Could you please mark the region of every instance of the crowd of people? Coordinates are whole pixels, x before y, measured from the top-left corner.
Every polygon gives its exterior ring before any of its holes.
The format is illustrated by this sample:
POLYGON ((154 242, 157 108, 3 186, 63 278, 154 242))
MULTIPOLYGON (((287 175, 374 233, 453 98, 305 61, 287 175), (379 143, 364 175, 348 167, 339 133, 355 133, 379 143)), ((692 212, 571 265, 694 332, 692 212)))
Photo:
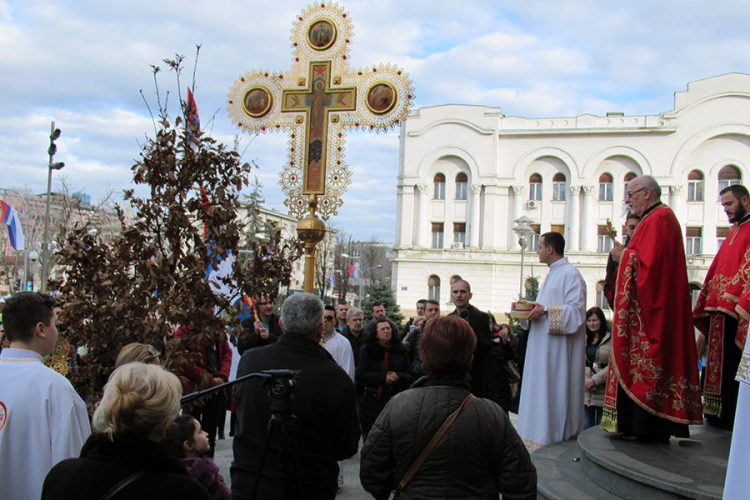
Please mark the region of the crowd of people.
MULTIPOLYGON (((736 370, 747 333, 750 289, 733 278, 750 270, 750 198, 744 186, 731 186, 720 193, 732 230, 716 256, 695 309, 691 310, 680 225, 671 210, 660 202, 660 187, 651 177, 643 176, 630 181, 626 201, 630 204, 625 241, 615 244, 608 261, 604 292, 614 313, 611 325, 601 307, 586 308, 586 286, 580 273, 565 255, 565 238, 556 231, 539 237, 538 260, 550 268, 534 301, 528 301, 528 313, 515 330, 472 305, 471 284, 461 279, 451 284, 452 311, 442 316, 437 300, 418 300, 415 314, 402 329, 388 317, 384 304, 376 302, 368 312, 345 304, 327 306, 313 294, 295 293, 283 300, 280 316, 274 312, 274 296, 258 295, 254 313, 242 321, 242 330, 217 337, 210 345, 191 344, 191 363, 168 371, 160 365, 160 351, 144 343, 124 346, 93 417, 66 378, 43 365, 41 359, 55 347, 59 306, 49 295, 27 292, 14 295, 3 307, 4 330, 11 347, 0 351, 0 482, 0 498, 235 498, 334 498, 344 483, 341 461, 356 455, 362 438, 360 482, 376 498, 387 498, 391 492, 408 492, 409 498, 536 498, 536 472, 528 451, 577 436, 583 429, 598 425, 625 438, 657 442, 688 435, 688 425, 702 423, 704 412, 713 425, 731 429, 737 398, 736 370), (233 454, 230 489, 212 458, 228 409, 232 416, 233 454), (180 397, 198 389, 263 372, 258 376, 202 397, 198 404, 181 405, 180 397), (704 388, 701 392, 697 358, 705 358, 704 388), (509 411, 518 413, 517 429, 510 423, 509 411), (696 344, 693 323, 702 332, 696 344)), ((182 325, 174 337, 188 339, 198 334, 194 325, 182 325)))

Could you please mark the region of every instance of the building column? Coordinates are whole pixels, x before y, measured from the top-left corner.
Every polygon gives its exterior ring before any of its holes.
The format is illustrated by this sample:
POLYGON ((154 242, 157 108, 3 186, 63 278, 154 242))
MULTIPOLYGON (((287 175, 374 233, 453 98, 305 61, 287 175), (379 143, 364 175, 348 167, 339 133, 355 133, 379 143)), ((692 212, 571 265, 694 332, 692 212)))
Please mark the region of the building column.
POLYGON ((521 248, 518 239, 512 230, 515 225, 514 221, 524 215, 522 211, 523 210, 522 203, 523 205, 524 186, 511 186, 514 194, 512 218, 510 226, 507 230, 510 231, 511 238, 509 246, 509 250, 520 250, 521 248))
POLYGON ((580 251, 580 228, 579 224, 580 220, 580 198, 581 186, 570 186, 571 197, 570 198, 571 203, 569 207, 568 218, 566 225, 569 229, 569 236, 567 244, 569 251, 580 251))
POLYGON ((480 220, 481 202, 481 196, 482 186, 479 184, 471 184, 471 191, 472 195, 471 200, 471 207, 469 237, 469 244, 472 248, 479 249, 480 220))
MULTIPOLYGON (((685 205, 682 198, 682 185, 673 185, 668 187, 670 197, 669 204, 681 226, 683 235, 684 236, 686 232, 686 225, 687 217, 684 209, 685 205)), ((706 220, 704 217, 704 228, 706 220)))
POLYGON ((428 190, 430 186, 429 184, 419 184, 417 187, 419 194, 417 225, 416 245, 417 247, 426 248, 430 248, 430 236, 431 230, 429 212, 429 205, 428 190))
POLYGON ((480 222, 481 226, 480 242, 481 248, 505 248, 505 229, 507 226, 508 202, 507 188, 499 187, 494 184, 489 184, 484 186, 484 208, 480 222), (504 218, 501 214, 505 214, 504 218))
POLYGON ((594 186, 582 186, 581 189, 583 193, 583 208, 581 220, 581 250, 587 252, 595 252, 596 234, 594 230, 594 224, 595 220, 594 213, 594 199, 593 201, 594 186))
POLYGON ((415 211, 414 200, 414 185, 400 185, 398 188, 398 199, 397 210, 396 231, 397 237, 396 246, 399 247, 402 245, 409 247, 413 246, 415 242, 413 238, 415 227, 415 220, 414 215, 415 211))

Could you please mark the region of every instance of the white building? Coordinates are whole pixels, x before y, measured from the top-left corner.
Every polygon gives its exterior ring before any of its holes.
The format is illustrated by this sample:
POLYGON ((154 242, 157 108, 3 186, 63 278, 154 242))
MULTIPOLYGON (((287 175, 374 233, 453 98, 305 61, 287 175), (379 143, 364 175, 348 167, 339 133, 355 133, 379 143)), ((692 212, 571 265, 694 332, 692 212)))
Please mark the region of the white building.
MULTIPOLYGON (((485 311, 507 312, 520 291, 520 247, 513 231, 514 220, 527 214, 537 234, 558 230, 566 237, 566 254, 588 283, 588 306, 602 305, 601 289, 610 242, 604 233, 608 217, 622 235, 625 193, 629 179, 642 174, 653 175, 663 188, 662 201, 670 205, 683 226, 691 287, 698 288, 729 226, 717 193, 727 184, 745 182, 750 170, 750 75, 733 73, 690 83, 686 92, 676 92, 674 109, 658 115, 630 116, 612 112, 603 117, 589 115, 561 118, 527 118, 504 116, 499 108, 450 104, 414 110, 402 126, 393 278, 399 304, 408 309, 420 298, 437 298, 446 310, 450 308, 450 284, 458 275, 472 284, 473 303, 485 311)), ((535 252, 538 235, 525 262, 535 264, 523 274, 544 277, 548 269, 539 263, 535 252)))

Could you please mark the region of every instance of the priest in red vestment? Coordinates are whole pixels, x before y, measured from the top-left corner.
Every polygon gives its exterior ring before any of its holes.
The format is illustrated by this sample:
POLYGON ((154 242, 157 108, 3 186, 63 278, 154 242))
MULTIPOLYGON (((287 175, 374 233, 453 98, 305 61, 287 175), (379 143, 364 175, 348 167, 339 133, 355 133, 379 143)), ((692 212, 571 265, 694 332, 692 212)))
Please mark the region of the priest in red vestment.
POLYGON ((722 204, 730 222, 735 224, 721 246, 707 274, 704 285, 693 312, 695 326, 702 332, 698 340, 699 345, 708 344, 708 351, 703 396, 703 409, 709 423, 718 427, 733 430, 739 384, 735 379, 747 336, 750 313, 750 198, 746 186, 734 185, 722 190, 720 194, 722 204))
POLYGON ((670 436, 689 437, 688 424, 702 424, 701 397, 685 256, 680 225, 671 209, 660 203, 661 189, 651 176, 640 176, 629 182, 627 200, 633 213, 642 217, 627 248, 622 249, 617 275, 611 353, 602 425, 605 430, 622 433, 623 437, 654 441, 668 440, 670 436))

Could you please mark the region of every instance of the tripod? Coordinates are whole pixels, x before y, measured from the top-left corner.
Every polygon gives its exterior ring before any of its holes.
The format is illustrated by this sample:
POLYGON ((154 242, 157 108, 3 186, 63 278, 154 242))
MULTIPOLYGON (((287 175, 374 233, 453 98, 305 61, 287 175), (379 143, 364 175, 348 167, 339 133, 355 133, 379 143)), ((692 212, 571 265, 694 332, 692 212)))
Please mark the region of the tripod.
POLYGON ((263 385, 269 385, 268 393, 271 413, 266 430, 267 434, 263 451, 250 498, 256 500, 262 474, 274 434, 279 431, 281 439, 282 457, 287 500, 300 500, 299 486, 299 457, 297 447, 297 437, 296 432, 297 418, 292 409, 298 370, 267 370, 263 372, 272 376, 265 379, 263 385))
POLYGON ((263 386, 268 386, 268 392, 271 414, 267 426, 267 433, 263 452, 250 497, 252 500, 256 499, 261 477, 273 437, 276 431, 280 431, 286 494, 286 500, 300 500, 298 487, 299 479, 299 460, 296 431, 297 418, 292 409, 297 378, 301 370, 270 369, 257 373, 251 373, 232 381, 205 390, 192 393, 181 398, 181 405, 205 395, 247 380, 251 378, 263 378, 263 386))

